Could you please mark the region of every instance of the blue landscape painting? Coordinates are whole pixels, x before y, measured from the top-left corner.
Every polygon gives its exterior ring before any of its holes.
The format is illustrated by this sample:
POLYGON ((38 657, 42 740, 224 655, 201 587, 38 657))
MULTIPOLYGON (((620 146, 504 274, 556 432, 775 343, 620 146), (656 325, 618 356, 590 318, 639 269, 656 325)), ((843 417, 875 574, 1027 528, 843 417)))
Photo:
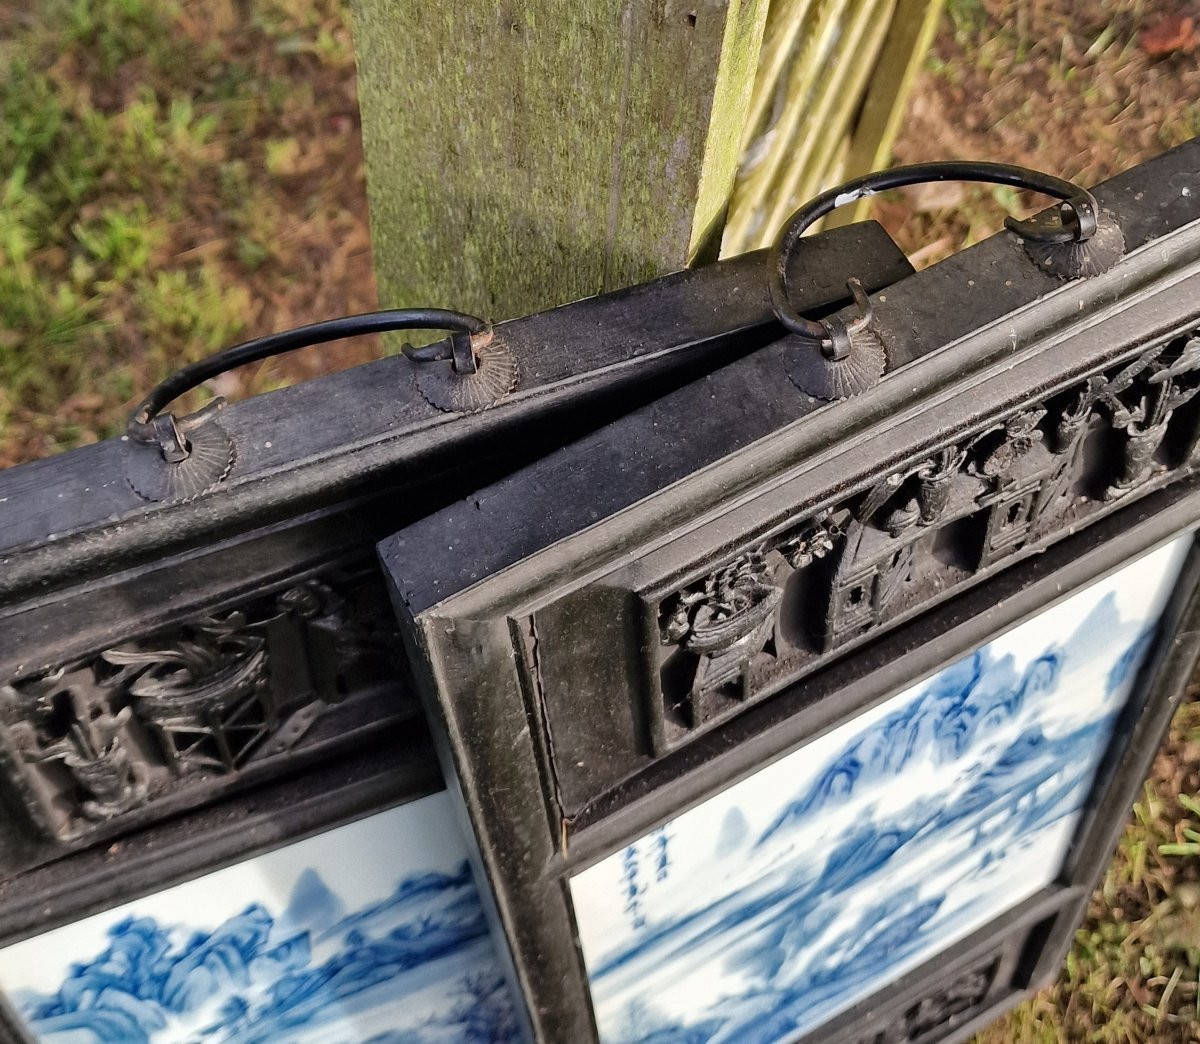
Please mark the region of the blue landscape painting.
POLYGON ((1057 877, 1098 766, 1148 650, 1189 538, 1179 539, 1051 607, 949 667, 730 787, 572 878, 572 892, 600 1035, 605 1044, 729 1042, 759 1044, 792 1041, 1032 895, 1057 877))
POLYGON ((385 812, 0 951, 0 982, 37 1040, 59 1044, 155 1044, 169 1042, 438 1044, 523 1040, 465 856, 465 845, 444 792, 385 812))

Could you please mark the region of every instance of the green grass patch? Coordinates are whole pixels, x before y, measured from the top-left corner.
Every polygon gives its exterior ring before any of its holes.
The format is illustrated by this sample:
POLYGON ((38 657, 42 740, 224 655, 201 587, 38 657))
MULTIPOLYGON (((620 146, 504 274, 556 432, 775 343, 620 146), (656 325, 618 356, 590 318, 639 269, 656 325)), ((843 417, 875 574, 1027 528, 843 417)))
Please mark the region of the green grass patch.
POLYGON ((180 364, 225 346, 280 313, 282 325, 313 317, 290 315, 297 282, 310 277, 320 229, 306 229, 311 214, 350 206, 363 221, 361 171, 349 178, 331 162, 325 139, 336 140, 330 107, 342 122, 348 96, 354 134, 353 61, 345 5, 327 0, 191 0, 46 0, 7 20, 16 30, 0 49, 0 465, 113 434, 130 399, 180 364), (288 245, 302 239, 306 257, 288 245), (275 307, 258 306, 264 295, 275 307))

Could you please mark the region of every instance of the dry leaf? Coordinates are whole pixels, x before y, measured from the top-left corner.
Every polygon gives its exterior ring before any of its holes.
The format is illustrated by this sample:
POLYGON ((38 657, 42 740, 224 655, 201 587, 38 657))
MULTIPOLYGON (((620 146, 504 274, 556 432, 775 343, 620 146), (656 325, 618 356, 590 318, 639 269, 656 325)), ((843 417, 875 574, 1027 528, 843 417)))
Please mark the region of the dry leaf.
POLYGON ((902 202, 878 197, 872 201, 872 217, 882 225, 889 235, 894 236, 898 235, 905 223, 912 215, 911 209, 902 202))
POLYGON ((1180 51, 1190 50, 1196 45, 1195 21, 1191 16, 1173 15, 1162 18, 1153 26, 1140 34, 1139 43, 1144 53, 1151 56, 1160 56, 1180 51))

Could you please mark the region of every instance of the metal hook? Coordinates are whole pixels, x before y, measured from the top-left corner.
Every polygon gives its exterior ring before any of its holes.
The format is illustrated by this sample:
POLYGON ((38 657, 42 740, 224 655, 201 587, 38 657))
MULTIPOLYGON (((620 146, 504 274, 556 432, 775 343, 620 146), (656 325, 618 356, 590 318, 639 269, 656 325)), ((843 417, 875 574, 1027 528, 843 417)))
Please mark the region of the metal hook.
POLYGON ((127 425, 127 435, 132 441, 157 444, 164 460, 177 466, 191 454, 187 439, 182 437, 181 430, 188 421, 158 416, 171 401, 215 376, 241 365, 302 348, 360 335, 404 329, 442 329, 456 331, 446 349, 458 373, 471 374, 477 369, 475 351, 490 344, 493 336, 491 324, 485 320, 468 314, 441 309, 394 309, 328 320, 264 336, 229 348, 180 369, 154 387, 132 412, 127 425))
POLYGON ((1005 226, 1028 243, 1048 245, 1084 243, 1097 232, 1099 209, 1095 199, 1086 189, 1054 176, 1014 165, 961 161, 904 166, 865 175, 827 191, 793 213, 783 227, 768 255, 768 287, 774 314, 789 332, 820 345, 825 350, 844 351, 845 344, 834 347, 834 323, 804 319, 790 304, 786 283, 788 266, 801 236, 809 227, 832 210, 886 190, 922 182, 954 180, 1002 184, 1037 191, 1061 200, 1059 227, 1048 227, 1037 222, 1006 219, 1005 226))
POLYGON ((401 349, 402 354, 411 361, 418 363, 450 360, 455 373, 463 375, 476 373, 478 369, 478 352, 492 343, 494 335, 490 328, 482 333, 457 333, 452 336, 418 348, 406 343, 401 349))
POLYGON ((859 316, 848 324, 830 323, 827 327, 830 335, 820 343, 822 355, 831 360, 838 361, 847 358, 852 349, 852 336, 870 326, 874 316, 874 307, 861 281, 856 277, 852 277, 845 283, 859 311, 859 316))

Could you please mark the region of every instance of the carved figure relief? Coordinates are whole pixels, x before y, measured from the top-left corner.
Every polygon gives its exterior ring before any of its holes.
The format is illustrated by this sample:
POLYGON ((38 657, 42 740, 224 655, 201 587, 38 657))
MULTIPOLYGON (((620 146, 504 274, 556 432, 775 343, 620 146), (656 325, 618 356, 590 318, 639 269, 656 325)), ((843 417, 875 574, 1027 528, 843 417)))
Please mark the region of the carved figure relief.
POLYGON ((1184 334, 1042 401, 1027 403, 972 434, 938 448, 879 478, 871 487, 744 550, 703 577, 657 602, 662 648, 657 661, 668 741, 728 713, 751 696, 779 687, 875 629, 919 609, 922 604, 1079 524, 1117 500, 1200 463, 1200 411, 1188 405, 1200 390, 1200 336, 1184 334))
POLYGON ((1106 491, 1107 499, 1116 499, 1145 480, 1155 454, 1162 443, 1175 410, 1189 401, 1200 391, 1192 376, 1200 365, 1200 337, 1187 340, 1180 351, 1170 352, 1166 345, 1153 349, 1123 371, 1107 391, 1106 400, 1112 408, 1112 425, 1125 434, 1122 466, 1115 480, 1106 491), (1132 392, 1132 403, 1120 398, 1120 392, 1132 392))
POLYGON ((934 1031, 945 1032, 966 1021, 966 1017, 976 1013, 985 1000, 996 974, 998 961, 994 961, 985 967, 973 969, 958 976, 906 1010, 902 1018, 882 1030, 861 1039, 860 1044, 914 1044, 932 1035, 934 1031))
POLYGON ((965 460, 966 452, 957 446, 950 446, 943 449, 919 465, 916 471, 917 482, 916 499, 921 525, 935 525, 942 517, 948 506, 954 480, 965 460))
POLYGON ((681 648, 691 661, 686 690, 682 689, 670 712, 695 725, 719 714, 727 704, 742 701, 751 683, 747 670, 758 657, 774 657, 779 606, 787 576, 828 557, 844 534, 829 514, 823 514, 787 531, 771 549, 759 548, 745 552, 662 603, 660 614, 660 635, 663 646, 681 648))
POLYGON ((87 659, 35 677, 0 686, 0 763, 38 826, 64 840, 84 835, 91 827, 127 814, 166 794, 212 777, 233 774, 255 761, 282 753, 300 743, 319 717, 361 681, 398 673, 389 617, 383 632, 356 616, 343 596, 325 581, 307 580, 274 596, 256 599, 243 607, 202 616, 165 631, 109 648, 87 659))
POLYGON ((663 642, 677 643, 698 657, 698 662, 691 688, 692 700, 699 705, 711 694, 724 690, 735 699, 740 693, 740 684, 745 667, 757 655, 767 650, 773 638, 775 613, 781 593, 773 580, 771 567, 762 552, 755 550, 742 555, 705 578, 691 589, 680 593, 667 613, 663 631, 663 642))
POLYGON ((64 681, 64 671, 60 670, 29 687, 33 715, 47 721, 56 716, 69 723, 63 733, 52 738, 39 734, 29 719, 14 722, 11 729, 17 750, 24 759, 52 770, 56 768, 72 782, 79 796, 79 811, 89 821, 104 821, 135 806, 145 797, 147 780, 142 766, 131 759, 124 733, 133 714, 127 706, 114 715, 103 701, 94 700, 83 686, 64 681))

